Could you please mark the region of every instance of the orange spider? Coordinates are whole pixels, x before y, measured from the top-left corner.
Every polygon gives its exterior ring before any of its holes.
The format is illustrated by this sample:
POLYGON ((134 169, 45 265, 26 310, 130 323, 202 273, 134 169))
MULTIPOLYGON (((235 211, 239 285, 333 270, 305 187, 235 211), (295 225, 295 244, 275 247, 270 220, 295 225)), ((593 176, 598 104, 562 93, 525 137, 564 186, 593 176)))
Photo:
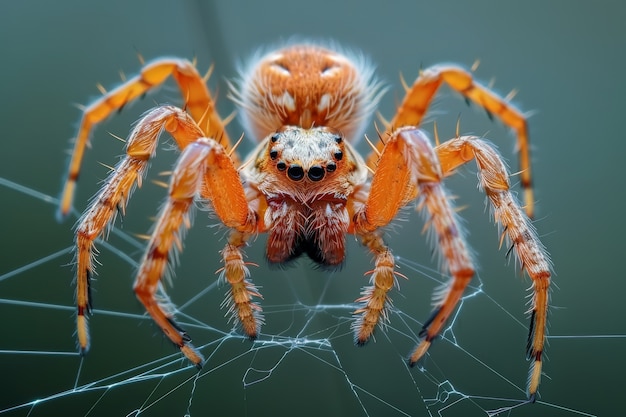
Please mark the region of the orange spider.
POLYGON ((412 366, 423 356, 454 310, 476 270, 450 200, 441 182, 458 167, 474 159, 478 165, 480 185, 488 197, 503 240, 507 240, 532 280, 531 320, 527 354, 531 362, 527 395, 534 402, 541 375, 542 354, 545 342, 551 263, 529 219, 533 212, 527 121, 518 109, 473 79, 470 72, 454 66, 435 66, 420 72, 367 161, 353 149, 383 93, 375 79, 371 65, 361 57, 312 44, 294 44, 256 57, 232 89, 231 99, 240 107, 245 128, 259 144, 244 164, 240 163, 206 84, 208 73, 204 78, 190 61, 164 58, 145 65, 139 74, 85 108, 61 199, 60 216, 69 213, 83 155, 92 128, 124 105, 173 77, 179 85, 185 103, 183 109, 168 105, 159 106, 142 117, 131 132, 126 145, 126 156, 115 168, 78 223, 76 234, 77 335, 81 354, 90 348, 86 315, 91 310, 90 278, 94 271, 94 242, 118 211, 124 211, 134 185, 140 184, 162 131, 167 130, 182 152, 172 172, 167 200, 158 217, 137 273, 134 291, 158 326, 195 366, 200 367, 204 359, 173 319, 174 308, 157 292, 171 251, 182 247, 182 231, 190 226, 190 210, 197 199, 210 206, 222 223, 231 230, 221 255, 224 264, 220 274, 231 286, 226 304, 249 338, 257 338, 263 320, 258 291, 252 280, 241 250, 255 234, 267 233, 267 260, 280 265, 306 253, 315 263, 333 267, 345 261, 345 234, 355 234, 375 257, 369 286, 363 288, 353 326, 357 345, 368 342, 377 324, 388 319, 389 293, 395 282, 394 256, 383 240, 383 230, 406 204, 418 200, 418 208, 425 208, 450 280, 446 288, 435 296, 435 311, 419 332, 420 341, 408 360, 412 366), (442 82, 496 116, 517 133, 526 215, 510 191, 509 174, 501 157, 489 143, 472 136, 459 136, 434 146, 419 126, 442 82))

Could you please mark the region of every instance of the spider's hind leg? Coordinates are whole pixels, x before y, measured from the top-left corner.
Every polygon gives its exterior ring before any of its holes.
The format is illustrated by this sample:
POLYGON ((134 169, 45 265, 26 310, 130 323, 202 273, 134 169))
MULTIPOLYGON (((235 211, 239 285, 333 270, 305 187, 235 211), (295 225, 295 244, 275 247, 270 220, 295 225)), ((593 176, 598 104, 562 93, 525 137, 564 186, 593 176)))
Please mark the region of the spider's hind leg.
POLYGON ((551 275, 551 261, 532 224, 510 189, 509 174, 501 157, 489 143, 474 137, 465 136, 452 139, 439 145, 436 149, 445 173, 450 173, 460 166, 474 159, 478 165, 480 185, 489 199, 494 220, 500 227, 500 243, 507 241, 520 263, 521 269, 526 271, 532 280, 531 320, 527 350, 528 359, 532 361, 528 380, 528 394, 531 401, 535 400, 541 376, 543 350, 546 336, 547 316, 551 275))
POLYGON ((202 136, 202 132, 186 113, 171 107, 160 107, 153 110, 138 122, 128 138, 126 146, 126 155, 112 170, 101 189, 92 200, 90 205, 79 220, 76 229, 75 243, 76 249, 76 294, 77 316, 77 335, 80 353, 84 354, 89 348, 90 340, 86 315, 91 311, 91 278, 95 272, 96 257, 97 251, 93 241, 106 232, 106 228, 118 212, 124 213, 127 204, 135 185, 140 186, 150 159, 154 154, 158 143, 158 139, 162 129, 168 126, 180 126, 176 133, 179 142, 191 142, 194 138, 202 136))
MULTIPOLYGON (((516 147, 519 152, 520 174, 520 182, 524 191, 525 209, 528 216, 532 218, 534 213, 534 201, 531 169, 529 137, 526 116, 505 97, 501 97, 489 88, 474 80, 472 72, 453 65, 438 65, 422 70, 412 86, 406 86, 406 95, 396 114, 386 127, 387 133, 382 137, 393 134, 393 129, 408 126, 420 126, 429 108, 432 101, 442 84, 446 84, 453 90, 464 96, 467 101, 473 102, 485 109, 489 118, 497 118, 505 125, 514 130, 517 136, 517 143, 516 147)), ((366 162, 373 170, 376 166, 377 152, 373 152, 366 162)), ((382 151, 385 142, 381 141, 377 144, 378 151, 382 151)))
MULTIPOLYGON (((59 219, 65 218, 71 209, 77 181, 79 177, 82 161, 86 148, 89 144, 92 130, 99 124, 116 111, 120 111, 125 105, 163 84, 170 76, 176 80, 185 103, 184 107, 204 133, 203 136, 214 138, 227 150, 231 149, 231 144, 227 133, 224 128, 228 120, 223 121, 218 114, 215 107, 215 102, 206 84, 208 75, 204 77, 198 72, 193 63, 186 60, 171 58, 161 58, 145 65, 139 74, 127 80, 123 84, 112 90, 107 92, 103 90, 104 95, 84 108, 83 114, 75 140, 70 163, 63 187, 58 214, 59 219)), ((181 150, 186 144, 179 143, 181 150)))

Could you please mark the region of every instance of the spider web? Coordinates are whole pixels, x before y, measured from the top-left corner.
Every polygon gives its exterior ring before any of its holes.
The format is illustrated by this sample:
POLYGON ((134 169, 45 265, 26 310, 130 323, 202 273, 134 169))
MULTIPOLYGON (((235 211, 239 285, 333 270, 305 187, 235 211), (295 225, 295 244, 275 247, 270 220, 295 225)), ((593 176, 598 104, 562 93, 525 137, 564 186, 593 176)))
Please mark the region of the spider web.
MULTIPOLYGON (((198 373, 162 335, 133 296, 130 284, 145 243, 133 237, 126 220, 112 227, 108 241, 99 241, 99 278, 95 284, 95 310, 91 322, 93 349, 82 359, 76 352, 73 334, 75 308, 73 304, 71 234, 68 224, 57 224, 52 214, 58 203, 57 198, 1 177, 8 213, 17 213, 20 207, 30 206, 42 215, 17 225, 11 215, 2 217, 7 234, 19 228, 25 238, 22 255, 4 261, 0 277, 0 308, 2 312, 0 362, 7 385, 0 400, 0 415, 35 416, 63 413, 80 416, 119 415, 204 415, 210 409, 217 414, 240 415, 265 414, 399 416, 504 415, 546 414, 571 416, 595 414, 569 406, 563 396, 529 405, 525 400, 525 375, 528 367, 522 355, 527 326, 523 311, 513 312, 487 290, 480 276, 473 280, 456 313, 419 368, 409 368, 405 359, 418 340, 417 333, 429 314, 431 293, 445 280, 426 256, 424 263, 416 261, 415 253, 428 253, 428 246, 393 246, 394 233, 389 234, 401 272, 407 276, 392 293, 394 307, 385 331, 377 330, 376 340, 361 348, 354 346, 350 326, 356 305, 352 303, 367 280, 362 273, 369 268, 369 258, 357 244, 350 245, 347 266, 335 272, 314 270, 304 261, 289 269, 272 269, 263 264, 252 270, 254 281, 261 287, 266 324, 259 339, 252 343, 230 326, 219 307, 227 289, 216 281, 221 232, 207 227, 215 222, 196 212, 195 226, 190 232, 172 285, 167 285, 168 293, 178 308, 178 322, 188 331, 206 359, 205 367, 198 373), (515 337, 498 337, 508 329, 515 337)), ((261 237, 247 251, 248 261, 263 260, 263 242, 261 237)), ((418 217, 410 213, 406 217, 418 224, 418 217)), ((543 385, 554 384, 546 376, 543 385)), ((405 223, 401 234, 411 228, 405 223)))

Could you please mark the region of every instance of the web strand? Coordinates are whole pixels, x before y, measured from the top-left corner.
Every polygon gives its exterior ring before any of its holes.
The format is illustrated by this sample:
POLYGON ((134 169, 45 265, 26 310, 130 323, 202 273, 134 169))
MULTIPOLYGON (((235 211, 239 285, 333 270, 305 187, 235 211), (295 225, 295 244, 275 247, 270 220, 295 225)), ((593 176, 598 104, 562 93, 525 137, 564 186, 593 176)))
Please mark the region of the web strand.
MULTIPOLYGON (((376 340, 361 348, 353 346, 350 326, 360 283, 352 268, 330 273, 309 270, 306 265, 292 269, 270 271, 268 276, 258 280, 267 295, 275 293, 273 288, 283 286, 283 295, 266 300, 264 307, 267 324, 257 341, 250 342, 235 328, 229 329, 214 300, 222 298, 225 290, 209 270, 201 273, 201 290, 193 293, 175 293, 172 297, 177 306, 179 322, 195 336, 194 341, 208 361, 199 374, 162 338, 139 306, 118 309, 98 295, 93 321, 100 347, 81 359, 74 349, 71 330, 74 308, 69 297, 66 305, 46 298, 46 293, 12 289, 22 282, 32 281, 44 272, 48 281, 70 294, 69 247, 62 243, 58 248, 0 274, 0 308, 21 326, 45 320, 47 329, 28 327, 27 341, 2 339, 0 358, 6 369, 15 361, 44 377, 40 367, 52 364, 54 384, 45 388, 19 386, 21 397, 7 396, 0 402, 0 415, 47 415, 70 404, 78 410, 76 415, 102 415, 115 410, 117 414, 133 416, 163 414, 202 415, 207 407, 229 407, 234 416, 261 409, 283 415, 290 407, 303 406, 306 415, 324 410, 343 410, 352 415, 444 416, 449 415, 517 415, 532 407, 534 412, 556 412, 571 416, 593 416, 592 410, 583 410, 546 399, 531 405, 524 401, 524 382, 517 370, 511 371, 488 354, 498 339, 478 346, 467 329, 479 324, 465 315, 479 308, 486 308, 522 336, 526 329, 522 312, 514 311, 492 295, 481 279, 472 282, 455 313, 419 370, 407 367, 406 354, 418 338, 416 333, 424 322, 430 292, 444 281, 439 271, 399 255, 396 260, 408 282, 401 281, 402 291, 393 290, 394 305, 384 331, 377 329, 376 340), (106 347, 106 329, 99 331, 98 326, 107 326, 109 321, 125 327, 128 346, 145 353, 138 359, 126 359, 124 346, 106 347), (302 404, 315 390, 326 398, 323 404, 302 404), (477 378, 499 388, 493 397, 481 384, 472 384, 477 378), (284 390, 278 401, 275 390, 284 390), (22 324, 22 316, 31 317, 22 324)), ((110 230, 116 241, 98 243, 104 257, 119 261, 125 271, 136 267, 143 243, 116 226, 110 230), (120 242, 137 252, 119 249, 120 242)), ((0 177, 0 187, 34 204, 38 201, 51 208, 59 203, 57 198, 0 177)), ((550 342, 571 345, 589 340, 600 344, 625 342, 625 334, 569 335, 552 334, 550 342)), ((129 284, 129 278, 101 277, 96 284, 99 292, 106 292, 114 279, 129 284)), ((174 287, 183 287, 192 280, 183 263, 174 287)), ((131 285, 116 296, 132 300, 131 285)))

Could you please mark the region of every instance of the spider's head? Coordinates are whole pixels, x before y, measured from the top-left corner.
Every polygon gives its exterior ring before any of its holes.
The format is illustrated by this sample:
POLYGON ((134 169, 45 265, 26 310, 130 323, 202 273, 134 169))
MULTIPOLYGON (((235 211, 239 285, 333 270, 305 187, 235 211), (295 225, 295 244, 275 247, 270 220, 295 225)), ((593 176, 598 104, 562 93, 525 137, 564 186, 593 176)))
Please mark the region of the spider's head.
POLYGON ((297 199, 305 199, 304 194, 308 196, 324 194, 345 194, 346 188, 361 180, 354 176, 365 175, 362 171, 363 162, 338 131, 324 127, 315 127, 308 129, 295 126, 286 126, 271 134, 263 143, 257 154, 255 164, 257 171, 270 174, 267 185, 272 189, 267 191, 280 193, 286 191, 295 196, 302 193, 297 199))
POLYGON ((296 182, 304 180, 308 182, 317 182, 323 180, 327 173, 334 173, 344 157, 345 147, 342 135, 337 132, 323 127, 305 129, 300 127, 288 126, 270 135, 266 152, 266 160, 276 171, 284 173, 289 180, 296 182))

